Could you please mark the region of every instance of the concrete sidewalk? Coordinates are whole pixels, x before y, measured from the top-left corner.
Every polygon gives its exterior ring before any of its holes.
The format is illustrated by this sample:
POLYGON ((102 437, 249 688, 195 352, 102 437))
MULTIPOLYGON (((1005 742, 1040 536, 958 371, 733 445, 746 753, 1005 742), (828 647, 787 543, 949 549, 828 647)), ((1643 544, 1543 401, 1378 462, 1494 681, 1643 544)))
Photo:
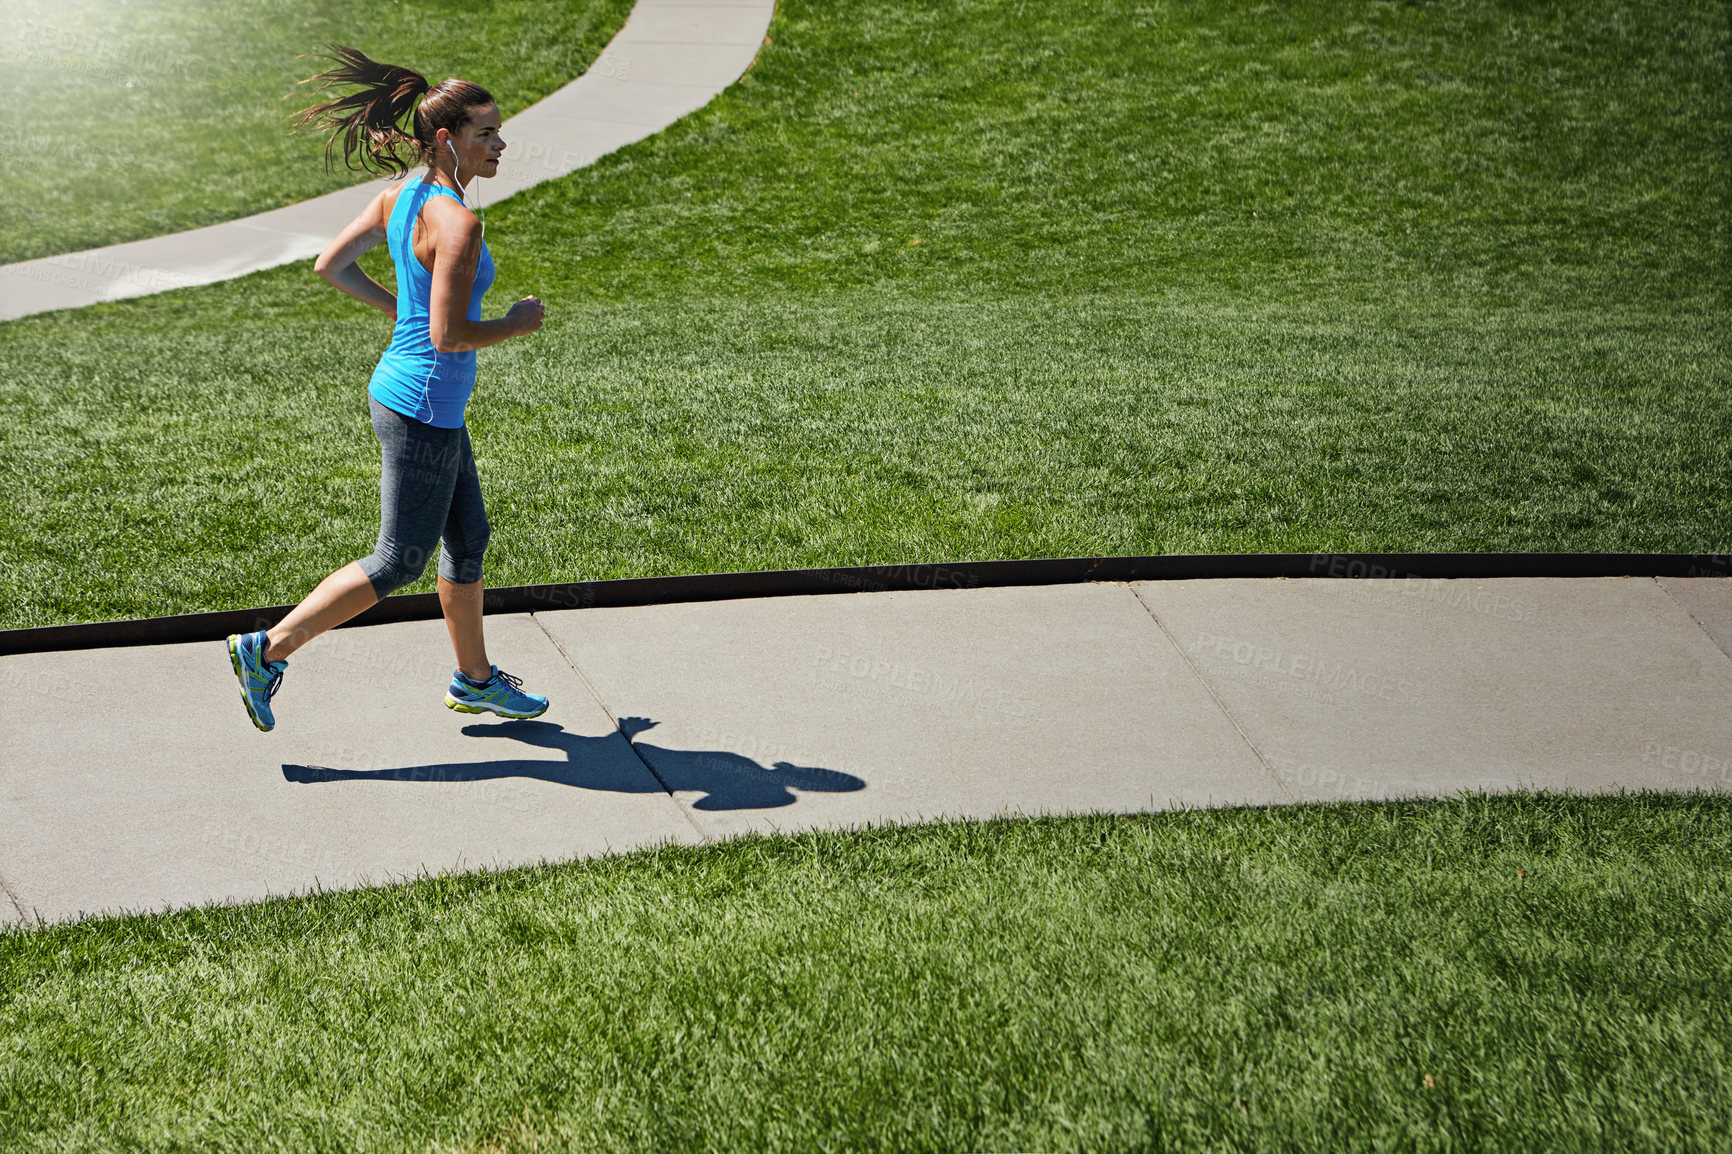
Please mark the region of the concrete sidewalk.
POLYGON ((489 617, 492 658, 554 701, 541 720, 475 721, 442 706, 453 658, 439 620, 337 630, 296 655, 276 701, 278 729, 262 735, 249 724, 220 642, 0 657, 0 920, 55 919, 376 883, 436 871, 572 858, 668 841, 697 842, 736 833, 1013 812, 1114 811, 1451 794, 1459 790, 1732 789, 1732 580, 1615 579, 1170 581, 807 596, 489 617))

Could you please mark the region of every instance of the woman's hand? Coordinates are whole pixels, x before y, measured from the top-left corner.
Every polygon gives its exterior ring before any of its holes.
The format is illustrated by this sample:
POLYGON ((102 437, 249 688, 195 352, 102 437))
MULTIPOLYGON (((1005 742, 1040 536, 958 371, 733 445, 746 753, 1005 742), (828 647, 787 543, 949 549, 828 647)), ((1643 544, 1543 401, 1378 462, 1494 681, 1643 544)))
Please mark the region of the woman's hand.
POLYGON ((537 297, 527 296, 514 303, 508 311, 506 319, 515 325, 520 336, 538 331, 543 325, 545 312, 544 303, 537 297))

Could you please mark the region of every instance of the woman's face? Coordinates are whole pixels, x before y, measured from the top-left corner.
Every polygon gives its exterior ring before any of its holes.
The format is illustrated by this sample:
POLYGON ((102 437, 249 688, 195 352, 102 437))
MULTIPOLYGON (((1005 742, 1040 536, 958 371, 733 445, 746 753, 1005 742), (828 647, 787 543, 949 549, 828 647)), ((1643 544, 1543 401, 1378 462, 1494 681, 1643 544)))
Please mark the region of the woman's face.
POLYGON ((457 178, 461 183, 474 176, 491 177, 497 174, 500 155, 505 151, 506 143, 500 135, 501 119, 497 105, 490 103, 468 108, 469 120, 459 131, 449 137, 450 144, 454 147, 458 162, 457 178))

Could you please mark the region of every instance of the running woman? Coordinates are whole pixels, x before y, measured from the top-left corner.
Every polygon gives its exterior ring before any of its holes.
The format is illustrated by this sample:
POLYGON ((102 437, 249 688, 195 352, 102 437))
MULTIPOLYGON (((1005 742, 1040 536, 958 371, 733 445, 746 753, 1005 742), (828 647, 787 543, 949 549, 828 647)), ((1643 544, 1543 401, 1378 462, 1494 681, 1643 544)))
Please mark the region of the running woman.
POLYGON ((449 78, 434 86, 412 69, 376 63, 352 48, 332 45, 334 68, 308 79, 356 90, 303 111, 297 124, 328 127, 327 165, 339 135, 348 167, 402 175, 410 168, 398 149, 410 150, 426 175, 384 189, 317 259, 314 270, 336 288, 394 319, 393 339, 372 374, 368 392, 373 425, 382 447, 381 527, 373 553, 331 574, 273 629, 227 637, 228 650, 249 715, 260 731, 274 728, 273 700, 290 656, 300 647, 419 578, 441 540, 437 590, 458 663, 444 701, 456 711, 530 719, 549 708, 546 697, 522 692, 521 681, 489 662, 483 636, 483 557, 490 530, 464 413, 476 376, 476 350, 540 330, 545 312, 539 298, 523 297, 501 319, 481 320, 481 301, 495 276, 482 225, 466 205, 463 192, 471 179, 494 177, 504 148, 499 108, 486 90, 470 81, 449 78), (357 259, 385 241, 396 270, 397 296, 359 269, 357 259))

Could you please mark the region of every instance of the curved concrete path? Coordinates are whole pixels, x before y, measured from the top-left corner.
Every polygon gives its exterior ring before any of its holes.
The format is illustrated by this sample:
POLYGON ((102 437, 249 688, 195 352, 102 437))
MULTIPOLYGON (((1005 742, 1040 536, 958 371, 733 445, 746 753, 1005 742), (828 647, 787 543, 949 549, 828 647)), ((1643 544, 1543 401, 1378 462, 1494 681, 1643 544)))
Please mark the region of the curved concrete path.
POLYGON ((1033 811, 1137 811, 1192 806, 1450 795, 1459 790, 1732 790, 1732 579, 1212 580, 855 593, 490 616, 491 655, 554 703, 538 721, 474 720, 442 706, 453 658, 440 620, 336 630, 296 655, 277 698, 278 729, 259 734, 247 719, 221 642, 0 656, 0 924, 356 886, 438 871, 586 856, 667 841, 697 842, 738 833, 1033 811))
MULTIPOLYGON (((764 39, 775 0, 638 0, 625 26, 585 74, 503 124, 509 146, 498 176, 479 183, 487 205, 541 182, 568 174, 623 146, 652 135, 708 103, 746 72, 764 39)), ((381 182, 371 181, 291 206, 200 229, 0 267, 0 320, 221 281, 270 267, 315 257, 379 190, 381 182)))

